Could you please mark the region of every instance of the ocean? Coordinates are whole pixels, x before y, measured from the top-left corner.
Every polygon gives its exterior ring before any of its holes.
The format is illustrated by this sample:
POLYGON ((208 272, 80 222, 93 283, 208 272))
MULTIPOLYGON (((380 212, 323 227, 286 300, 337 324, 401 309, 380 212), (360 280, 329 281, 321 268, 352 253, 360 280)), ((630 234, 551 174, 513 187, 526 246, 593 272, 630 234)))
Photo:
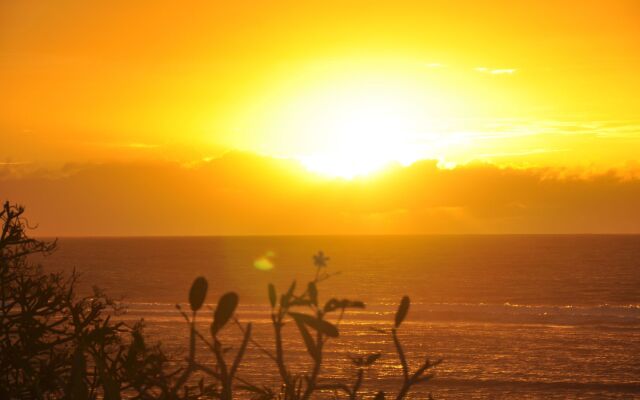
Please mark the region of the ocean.
MULTIPOLYGON (((322 249, 330 258, 326 271, 334 275, 319 285, 320 300, 336 297, 365 301, 367 308, 347 313, 339 324, 340 336, 327 343, 323 378, 351 380, 354 374, 349 355, 382 352, 380 360, 365 375, 364 396, 381 389, 392 393, 402 375, 390 336, 372 328, 390 328, 400 299, 404 294, 412 298, 409 313, 399 332, 413 368, 425 358, 443 359, 433 380, 416 387, 409 398, 422 399, 430 393, 437 399, 640 399, 640 235, 503 235, 499 236, 363 236, 123 238, 60 238, 57 252, 39 261, 47 271, 79 271, 83 293, 95 284, 128 306, 124 320, 144 319, 150 342, 161 342, 178 363, 187 341, 188 328, 174 306, 177 302, 186 306, 188 290, 195 276, 205 276, 209 282, 208 303, 214 304, 222 293, 235 290, 241 298, 237 316, 242 323, 254 322, 254 338, 266 347, 272 346, 267 285, 274 282, 280 294, 294 279, 303 286, 316 274, 311 255, 322 249), (261 262, 256 269, 255 261, 266 257, 270 263, 261 262)), ((277 368, 261 353, 251 346, 239 373, 245 379, 271 383, 277 368)), ((289 363, 303 370, 310 360, 293 324, 287 324, 285 341, 289 363)), ((223 337, 237 348, 240 337, 235 325, 226 326, 223 337)), ((212 313, 206 310, 200 317, 202 331, 207 333, 212 313)), ((198 349, 204 361, 211 359, 204 349, 198 349)))

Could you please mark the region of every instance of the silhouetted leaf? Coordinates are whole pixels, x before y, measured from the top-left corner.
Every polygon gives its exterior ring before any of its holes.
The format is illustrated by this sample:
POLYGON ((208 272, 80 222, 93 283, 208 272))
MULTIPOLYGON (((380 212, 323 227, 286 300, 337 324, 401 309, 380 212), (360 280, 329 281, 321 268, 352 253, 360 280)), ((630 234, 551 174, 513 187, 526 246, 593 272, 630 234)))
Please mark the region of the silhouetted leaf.
POLYGON ((289 289, 286 294, 287 297, 291 297, 293 295, 296 285, 296 281, 294 280, 290 286, 289 289))
POLYGON ((213 322, 211 326, 211 330, 212 336, 216 336, 216 335, 224 326, 232 316, 238 304, 239 299, 237 294, 233 292, 228 292, 221 297, 219 301, 214 314, 214 318, 213 322))
MULTIPOLYGON (((304 322, 300 319, 294 317, 295 322, 299 329, 304 342, 307 349, 312 358, 317 361, 319 359, 319 355, 317 347, 315 342, 306 327, 304 322)), ((301 313, 297 315, 302 315, 301 313)))
POLYGON ((347 306, 347 307, 354 308, 359 308, 364 309, 365 307, 365 306, 364 302, 360 301, 350 301, 347 306))
POLYGON ((238 389, 239 389, 252 392, 255 393, 261 393, 261 389, 259 387, 252 385, 239 385, 235 387, 238 389))
POLYGON ((189 294, 189 301, 192 311, 196 311, 201 308, 206 296, 208 288, 208 284, 207 280, 203 277, 197 277, 194 281, 191 287, 189 294))
POLYGON ((410 300, 408 296, 404 296, 401 301, 400 305, 396 313, 395 318, 395 327, 398 328, 401 324, 405 318, 408 312, 410 304, 410 300))
POLYGON ((132 332, 132 340, 130 345, 126 356, 124 361, 127 369, 132 369, 136 361, 137 356, 145 351, 145 346, 144 339, 139 328, 135 328, 132 332))
POLYGON ((384 391, 379 391, 374 398, 374 400, 383 400, 385 399, 385 395, 384 391))
POLYGON ((337 299, 333 298, 332 298, 326 302, 324 307, 323 310, 325 313, 334 311, 335 310, 340 307, 340 303, 337 299))
POLYGON ((132 332, 132 335, 133 339, 130 348, 132 352, 139 353, 145 351, 145 345, 144 338, 142 334, 139 329, 137 329, 132 332))
POLYGON ((318 294, 317 287, 315 283, 316 282, 309 282, 308 286, 308 290, 311 303, 315 305, 317 305, 318 294))
POLYGON ((290 312, 289 314, 296 322, 296 323, 300 322, 305 324, 318 331, 328 336, 333 337, 338 337, 339 333, 336 326, 327 321, 319 319, 315 317, 305 314, 290 312))
POLYGON ((371 365, 381 357, 381 354, 379 353, 376 353, 368 355, 364 362, 364 365, 369 366, 371 365))
POLYGON ((383 334, 387 334, 387 331, 385 329, 374 327, 370 327, 369 329, 377 333, 383 334))
POLYGON ((268 287, 269 297, 270 303, 272 308, 274 308, 276 304, 276 299, 277 299, 275 286, 274 285, 270 283, 268 287))
POLYGON ((369 366, 371 365, 381 357, 381 353, 373 353, 365 357, 363 356, 353 357, 355 356, 350 356, 351 359, 354 365, 361 367, 369 366))
POLYGON ((365 304, 361 301, 353 301, 346 299, 339 300, 332 298, 326 302, 323 311, 326 313, 334 311, 337 309, 355 308, 359 308, 361 309, 365 308, 365 304))

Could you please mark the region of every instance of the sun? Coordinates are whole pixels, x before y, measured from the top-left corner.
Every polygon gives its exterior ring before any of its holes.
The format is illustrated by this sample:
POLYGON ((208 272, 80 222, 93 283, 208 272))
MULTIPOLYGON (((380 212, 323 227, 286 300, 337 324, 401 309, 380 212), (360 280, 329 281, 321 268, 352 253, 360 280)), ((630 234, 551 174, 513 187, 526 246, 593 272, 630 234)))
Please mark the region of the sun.
POLYGON ((378 170, 393 162, 399 162, 405 164, 412 162, 414 156, 410 147, 410 137, 416 128, 417 122, 417 113, 407 94, 395 92, 379 86, 352 88, 330 98, 320 97, 307 99, 309 110, 299 110, 306 115, 305 119, 309 124, 304 131, 323 139, 317 148, 299 158, 308 169, 327 175, 348 178, 369 174, 378 170))
POLYGON ((452 103, 451 97, 438 88, 437 83, 425 81, 423 75, 390 69, 368 72, 364 69, 349 68, 345 71, 302 74, 298 77, 282 80, 256 102, 257 106, 245 108, 240 117, 242 128, 237 129, 236 143, 250 150, 272 156, 297 159, 310 171, 328 176, 350 179, 371 174, 391 164, 408 165, 420 159, 440 159, 446 150, 447 137, 442 134, 442 124, 452 103))
POLYGON ((294 106, 289 108, 287 118, 291 125, 289 129, 299 133, 302 139, 313 145, 306 148, 297 157, 309 170, 326 175, 351 179, 355 177, 373 173, 392 163, 410 164, 419 157, 413 142, 421 130, 423 114, 420 110, 421 103, 410 87, 378 82, 357 82, 346 82, 313 91, 300 96, 294 106))

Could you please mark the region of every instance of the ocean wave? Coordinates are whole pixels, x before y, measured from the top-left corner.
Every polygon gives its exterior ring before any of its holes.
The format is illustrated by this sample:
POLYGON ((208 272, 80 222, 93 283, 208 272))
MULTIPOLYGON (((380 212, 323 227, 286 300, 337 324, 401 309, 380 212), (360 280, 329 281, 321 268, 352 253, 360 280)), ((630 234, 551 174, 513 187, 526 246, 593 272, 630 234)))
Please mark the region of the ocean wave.
POLYGON ((574 391, 580 392, 595 391, 631 393, 640 393, 640 382, 625 383, 615 382, 586 382, 564 381, 535 381, 513 380, 487 379, 465 379, 439 378, 430 382, 430 386, 443 387, 460 387, 512 389, 526 391, 553 391, 557 390, 574 391))
POLYGON ((531 324, 564 325, 640 325, 640 307, 636 305, 616 305, 602 304, 590 306, 582 305, 530 305, 506 303, 500 304, 490 304, 480 303, 476 304, 460 303, 435 303, 431 304, 417 304, 412 307, 412 316, 414 320, 485 322, 531 324))
MULTIPOLYGON (((602 304, 589 306, 585 305, 532 305, 505 303, 501 304, 471 303, 418 303, 411 305, 411 316, 407 323, 444 322, 477 322, 571 326, 591 325, 596 326, 640 327, 640 305, 636 304, 620 305, 602 304)), ((364 321, 380 322, 392 319, 396 308, 395 304, 373 304, 362 310, 349 311, 343 323, 360 323, 364 321)), ((162 303, 128 303, 126 307, 128 315, 153 318, 164 317, 168 318, 180 316, 174 304, 162 303)), ((243 319, 256 321, 267 320, 270 314, 270 306, 262 304, 246 304, 239 307, 238 312, 243 319)), ((211 309, 216 305, 207 305, 204 310, 211 309)), ((189 309, 188 304, 182 304, 183 309, 189 309)))

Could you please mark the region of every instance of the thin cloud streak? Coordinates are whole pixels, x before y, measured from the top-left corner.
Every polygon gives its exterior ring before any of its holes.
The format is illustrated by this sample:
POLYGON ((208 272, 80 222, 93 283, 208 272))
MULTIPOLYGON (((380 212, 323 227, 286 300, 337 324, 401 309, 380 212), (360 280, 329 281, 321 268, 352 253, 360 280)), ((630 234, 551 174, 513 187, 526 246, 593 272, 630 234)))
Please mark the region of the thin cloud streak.
POLYGON ((495 69, 484 67, 478 67, 474 68, 477 72, 497 75, 511 75, 516 73, 517 69, 513 68, 501 68, 495 69))

